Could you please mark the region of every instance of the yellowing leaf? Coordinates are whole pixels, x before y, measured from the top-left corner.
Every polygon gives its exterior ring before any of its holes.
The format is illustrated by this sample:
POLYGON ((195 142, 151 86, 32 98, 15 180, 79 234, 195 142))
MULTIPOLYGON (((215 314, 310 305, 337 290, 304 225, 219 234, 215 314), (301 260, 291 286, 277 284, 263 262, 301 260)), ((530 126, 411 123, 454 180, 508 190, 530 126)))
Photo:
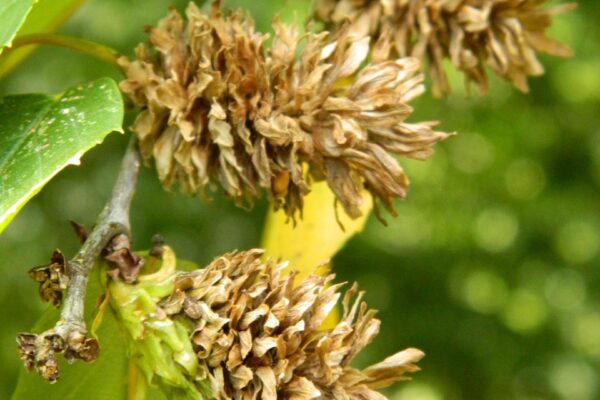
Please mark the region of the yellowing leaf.
POLYGON ((277 212, 269 211, 263 235, 262 247, 266 250, 266 254, 271 257, 289 260, 292 268, 299 271, 302 278, 315 271, 316 267, 328 262, 345 244, 350 238, 363 229, 372 206, 369 196, 365 196, 366 201, 363 207, 363 217, 355 220, 350 219, 339 206, 338 215, 345 230, 342 230, 337 221, 334 206, 335 197, 325 182, 320 182, 313 185, 311 193, 305 198, 304 213, 303 219, 298 221, 295 227, 291 222, 287 223, 285 213, 281 211, 277 212))

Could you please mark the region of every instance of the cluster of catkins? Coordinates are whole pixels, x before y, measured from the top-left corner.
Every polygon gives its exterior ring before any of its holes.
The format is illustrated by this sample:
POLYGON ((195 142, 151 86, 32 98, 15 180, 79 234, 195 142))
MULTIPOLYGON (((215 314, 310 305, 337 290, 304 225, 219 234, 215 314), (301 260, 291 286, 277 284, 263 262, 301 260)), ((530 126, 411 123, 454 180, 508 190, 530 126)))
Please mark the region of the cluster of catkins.
MULTIPOLYGON (((424 159, 432 155, 432 146, 450 134, 435 130, 436 122, 408 122, 413 111, 409 102, 424 92, 421 62, 427 63, 435 96, 450 91, 443 63, 447 59, 483 92, 487 87, 486 66, 525 92, 528 77, 543 73, 537 52, 567 57, 571 51, 544 35, 553 15, 571 8, 571 4, 544 9, 545 0, 315 0, 313 14, 330 32, 304 33, 275 19, 273 41, 268 45, 268 35, 257 32, 250 17, 238 12, 223 14, 218 0, 207 15, 191 2, 183 16, 173 9, 156 27, 148 28, 151 44, 138 46, 133 60, 123 57, 118 60, 126 77, 119 86, 141 111, 130 130, 137 136, 143 158, 155 164, 161 181, 168 189, 176 184, 183 192, 202 196, 219 187, 239 205, 250 205, 265 191, 271 203, 293 220, 302 214, 303 202, 314 181, 326 181, 344 211, 352 218, 359 218, 366 193, 373 197, 376 208, 382 206, 394 215, 394 199, 405 197, 409 181, 395 156, 424 159)), ((139 276, 135 284, 115 277, 109 285, 110 297, 128 333, 132 355, 149 383, 161 385, 173 398, 260 399, 386 399, 378 390, 419 369, 415 364, 424 354, 418 349, 407 349, 361 371, 349 363, 378 334, 379 322, 353 286, 343 298, 343 316, 332 329, 323 329, 323 322, 339 299, 340 284, 332 284, 333 276, 313 275, 298 283, 294 273, 284 273, 285 264, 261 260, 262 250, 224 254, 202 270, 177 272, 173 253, 165 246, 159 272, 139 276)), ((36 271, 44 295, 60 302, 60 283, 48 268, 36 271)), ((31 369, 35 362, 26 351, 22 355, 31 369)), ((35 338, 22 337, 27 346, 35 338)), ((52 266, 62 266, 58 255, 52 266)))
MULTIPOLYGON (((217 0, 208 16, 190 2, 184 17, 174 10, 154 28, 149 28, 150 46, 139 45, 134 61, 123 57, 119 61, 126 76, 120 87, 141 110, 132 127, 146 161, 153 158, 161 180, 168 189, 176 183, 187 194, 206 196, 206 188, 220 187, 239 205, 251 205, 264 190, 276 208, 282 208, 292 220, 300 213, 313 181, 326 181, 344 211, 352 218, 359 217, 366 192, 372 196, 378 217, 380 204, 395 216, 394 199, 405 197, 409 181, 395 156, 424 159, 432 155, 432 145, 450 135, 435 130, 436 122, 408 122, 413 110, 408 103, 424 92, 421 62, 428 64, 434 95, 450 92, 443 64, 446 58, 483 92, 487 89, 486 66, 525 92, 528 77, 544 73, 536 52, 568 57, 570 49, 544 36, 553 15, 572 7, 568 5, 543 10, 543 0, 315 0, 312 16, 324 23, 329 32, 299 34, 298 29, 275 20, 272 44, 266 45, 269 36, 256 32, 253 21, 240 12, 223 14, 217 0)), ((417 369, 414 364, 423 354, 411 348, 362 371, 349 367, 351 360, 376 334, 380 323, 358 298, 351 306, 352 288, 345 297, 343 318, 332 331, 319 328, 339 297, 337 285, 327 287, 333 277, 313 276, 295 286, 293 275, 282 275, 281 266, 260 262, 260 251, 223 255, 204 270, 176 276, 172 293, 157 301, 153 319, 177 321, 191 337, 194 365, 186 364, 190 358, 179 355, 185 374, 203 383, 192 389, 222 399, 382 399, 376 390, 417 369)), ((169 381, 157 370, 145 370, 148 380, 169 381)))
POLYGON ((432 146, 449 135, 435 130, 435 122, 407 122, 413 110, 408 103, 424 92, 421 63, 427 64, 436 96, 450 90, 443 64, 446 58, 484 93, 488 85, 485 65, 523 91, 527 91, 527 77, 544 73, 537 52, 568 57, 570 49, 545 35, 554 15, 574 7, 572 3, 544 9, 545 0, 315 0, 313 15, 332 32, 299 34, 298 29, 275 20, 272 45, 266 46, 267 36, 255 31, 253 20, 239 12, 222 15, 219 1, 214 1, 211 15, 204 14, 191 2, 186 11, 187 22, 175 9, 149 32, 151 46, 139 45, 134 61, 124 57, 119 61, 126 76, 120 87, 142 110, 131 129, 138 136, 145 160, 153 158, 161 180, 168 189, 176 182, 183 192, 205 196, 207 187, 219 186, 240 205, 250 205, 264 190, 276 208, 282 207, 291 219, 302 210, 304 196, 310 191, 312 181, 326 180, 345 212, 352 218, 360 217, 365 190, 374 198, 378 217, 379 203, 395 216, 393 200, 405 197, 409 182, 395 156, 424 159, 432 155, 432 146))

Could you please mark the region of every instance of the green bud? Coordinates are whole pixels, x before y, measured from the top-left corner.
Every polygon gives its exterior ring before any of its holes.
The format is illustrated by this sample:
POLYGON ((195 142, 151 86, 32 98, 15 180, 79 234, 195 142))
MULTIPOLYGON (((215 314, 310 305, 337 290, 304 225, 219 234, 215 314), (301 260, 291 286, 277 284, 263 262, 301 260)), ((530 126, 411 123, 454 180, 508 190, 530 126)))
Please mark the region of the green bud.
POLYGON ((151 275, 140 276, 138 284, 130 284, 117 280, 111 281, 108 286, 113 307, 121 320, 127 334, 130 356, 136 363, 149 385, 158 386, 173 399, 181 398, 200 400, 212 397, 207 383, 198 376, 198 359, 192 346, 185 320, 178 318, 171 318, 159 309, 158 302, 173 291, 175 278, 177 274, 175 267, 176 259, 171 249, 165 247, 162 266, 159 271, 151 275))

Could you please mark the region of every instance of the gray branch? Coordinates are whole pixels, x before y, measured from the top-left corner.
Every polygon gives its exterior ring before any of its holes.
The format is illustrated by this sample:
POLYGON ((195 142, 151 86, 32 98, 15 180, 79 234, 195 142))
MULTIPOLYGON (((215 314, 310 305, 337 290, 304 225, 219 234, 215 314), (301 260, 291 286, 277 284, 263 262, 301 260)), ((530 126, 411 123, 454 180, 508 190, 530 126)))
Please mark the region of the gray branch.
POLYGON ((99 217, 95 227, 77 254, 68 264, 68 273, 70 277, 65 303, 61 315, 62 322, 66 324, 77 324, 83 322, 84 314, 84 300, 90 271, 103 250, 115 236, 121 234, 130 235, 130 224, 129 220, 130 206, 135 189, 140 163, 140 159, 134 139, 132 140, 122 162, 122 167, 113 190, 112 195, 99 217))
POLYGON ((122 247, 124 242, 129 245, 130 226, 129 217, 131 200, 134 194, 139 170, 141 162, 135 139, 132 139, 125 154, 119 174, 110 199, 101 213, 94 228, 75 257, 68 262, 67 272, 68 280, 65 300, 60 319, 54 328, 39 335, 31 334, 20 334, 18 340, 21 357, 30 371, 35 368, 46 379, 54 383, 58 378, 58 366, 55 353, 63 353, 69 362, 79 358, 89 362, 96 358, 98 351, 98 343, 93 339, 86 338, 87 331, 84 319, 84 308, 86 293, 90 272, 102 252, 113 239, 119 241, 122 247))

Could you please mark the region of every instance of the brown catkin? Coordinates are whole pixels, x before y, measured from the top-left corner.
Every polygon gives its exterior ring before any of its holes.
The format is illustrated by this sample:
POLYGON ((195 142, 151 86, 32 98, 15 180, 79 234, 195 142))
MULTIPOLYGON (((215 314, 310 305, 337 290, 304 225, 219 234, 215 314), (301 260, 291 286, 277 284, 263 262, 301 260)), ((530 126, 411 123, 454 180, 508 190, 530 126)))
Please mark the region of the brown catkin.
POLYGON ((573 54, 568 47, 546 36, 545 31, 551 26, 554 15, 573 9, 577 4, 569 3, 544 9, 547 0, 316 0, 314 12, 315 17, 325 22, 328 29, 336 30, 341 29, 349 21, 351 33, 357 36, 371 35, 378 41, 373 56, 375 60, 412 56, 427 62, 435 96, 450 92, 448 80, 443 61, 448 60, 465 75, 466 84, 473 82, 483 94, 488 90, 486 67, 524 92, 528 91, 527 77, 543 75, 544 69, 538 58, 538 52, 560 57, 568 57, 573 54))
POLYGON ((359 217, 365 189, 393 214, 393 199, 406 196, 408 180, 394 155, 424 160, 432 154, 432 146, 449 135, 434 130, 432 122, 406 123, 413 109, 407 103, 424 91, 418 60, 412 58, 368 63, 370 37, 358 37, 343 29, 333 35, 325 33, 300 35, 294 27, 274 22, 275 37, 270 48, 265 47, 266 36, 255 31, 253 21, 239 13, 222 14, 217 0, 210 15, 203 15, 192 2, 187 8, 185 20, 175 9, 155 27, 149 29, 151 47, 139 45, 133 61, 124 57, 119 60, 126 77, 119 87, 142 109, 131 129, 139 138, 142 153, 146 160, 153 158, 161 180, 168 189, 175 183, 186 193, 204 195, 207 187, 219 186, 239 205, 251 205, 264 189, 276 208, 282 207, 290 218, 303 209, 303 198, 310 190, 312 180, 326 180, 347 214, 354 218, 359 217))
POLYGON ((212 394, 218 400, 243 399, 292 399, 379 400, 387 398, 376 390, 397 381, 409 379, 407 374, 420 370, 415 364, 425 355, 419 350, 410 348, 389 357, 381 362, 361 370, 350 365, 357 354, 376 337, 381 323, 375 317, 375 310, 368 310, 355 284, 343 297, 343 314, 339 323, 332 329, 321 329, 323 322, 340 298, 340 284, 331 285, 334 275, 324 276, 313 275, 295 285, 295 275, 284 272, 287 263, 261 262, 262 250, 251 250, 246 252, 230 253, 219 257, 204 269, 179 275, 175 281, 173 294, 159 302, 160 312, 172 319, 187 320, 193 346, 199 361, 198 379, 209 381, 212 394))

